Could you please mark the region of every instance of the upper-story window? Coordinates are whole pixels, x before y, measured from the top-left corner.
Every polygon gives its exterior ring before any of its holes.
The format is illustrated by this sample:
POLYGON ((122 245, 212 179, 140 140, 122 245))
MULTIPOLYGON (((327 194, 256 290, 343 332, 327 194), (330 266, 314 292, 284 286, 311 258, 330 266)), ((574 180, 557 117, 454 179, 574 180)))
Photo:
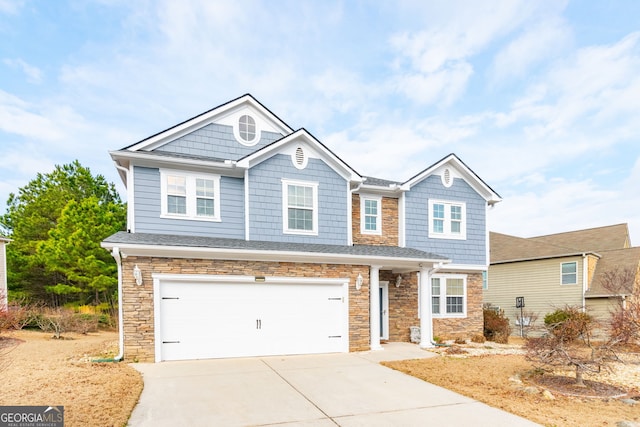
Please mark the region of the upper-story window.
POLYGON ((561 263, 561 284, 564 285, 573 284, 577 284, 577 264, 578 263, 574 262, 561 263))
POLYGON ((373 234, 380 235, 382 231, 381 216, 381 197, 360 196, 361 232, 363 234, 373 234))
POLYGON ((180 218, 198 220, 220 221, 220 177, 216 175, 202 174, 193 174, 179 171, 161 170, 161 216, 169 218, 180 218))
POLYGON ((432 312, 434 316, 443 317, 462 317, 466 315, 466 276, 462 275, 440 275, 432 277, 431 281, 432 291, 432 312))
POLYGON ((317 194, 318 184, 309 182, 286 180, 282 180, 283 190, 283 229, 284 233, 293 234, 302 234, 317 235, 318 231, 318 196, 317 194))
POLYGON ((429 228, 429 238, 466 239, 466 204, 462 202, 454 202, 435 200, 429 200, 428 206, 430 219, 429 228))
POLYGON ((241 139, 246 142, 251 142, 255 139, 256 135, 256 123, 254 118, 248 115, 242 115, 239 119, 239 127, 238 131, 241 139))

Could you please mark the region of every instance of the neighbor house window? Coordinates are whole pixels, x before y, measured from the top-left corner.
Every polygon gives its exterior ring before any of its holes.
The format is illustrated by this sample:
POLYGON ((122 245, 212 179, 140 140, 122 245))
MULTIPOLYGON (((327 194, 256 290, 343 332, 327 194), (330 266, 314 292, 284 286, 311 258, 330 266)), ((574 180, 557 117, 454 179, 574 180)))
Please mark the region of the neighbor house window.
POLYGON ((318 210, 317 183, 313 183, 297 181, 283 180, 283 229, 285 233, 294 234, 309 234, 316 235, 318 230, 318 210))
POLYGON ((381 217, 381 197, 373 197, 361 196, 361 234, 375 234, 380 235, 382 230, 381 217))
POLYGON ((578 263, 574 262, 561 263, 561 285, 573 284, 577 284, 577 264, 578 263))
POLYGON ((484 290, 488 290, 488 271, 483 271, 482 274, 482 289, 484 290))
POLYGON ((434 316, 447 317, 462 317, 466 316, 466 276, 460 275, 443 275, 432 277, 431 281, 432 291, 432 312, 434 316))
POLYGON ((180 218, 198 220, 220 221, 220 200, 219 193, 220 177, 215 175, 193 174, 179 171, 161 170, 161 216, 168 218, 180 218))
POLYGON ((461 202, 453 202, 434 200, 429 200, 428 206, 430 219, 429 226, 429 237, 434 238, 461 239, 466 239, 466 204, 461 202))

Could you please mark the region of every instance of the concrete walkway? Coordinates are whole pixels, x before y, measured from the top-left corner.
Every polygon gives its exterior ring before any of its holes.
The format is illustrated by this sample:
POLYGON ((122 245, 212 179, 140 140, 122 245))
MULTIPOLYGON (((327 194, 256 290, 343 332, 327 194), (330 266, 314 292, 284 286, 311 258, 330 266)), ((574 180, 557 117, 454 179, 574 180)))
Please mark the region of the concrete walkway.
POLYGON ((433 355, 411 344, 394 343, 385 345, 385 350, 374 352, 191 361, 131 365, 143 373, 144 388, 139 402, 131 415, 130 426, 335 426, 489 426, 493 427, 536 426, 537 424, 380 365, 378 361, 429 357, 433 355))

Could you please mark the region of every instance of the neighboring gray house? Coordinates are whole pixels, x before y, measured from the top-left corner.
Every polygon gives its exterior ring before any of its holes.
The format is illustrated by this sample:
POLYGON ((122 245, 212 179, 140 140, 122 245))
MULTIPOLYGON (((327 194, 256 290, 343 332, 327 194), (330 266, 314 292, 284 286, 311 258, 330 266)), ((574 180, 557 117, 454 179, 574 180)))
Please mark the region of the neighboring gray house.
POLYGON ((606 325, 612 311, 634 293, 640 285, 640 247, 631 247, 627 223, 528 238, 523 238, 490 232, 490 244, 491 262, 483 298, 485 303, 501 308, 512 321, 513 333, 520 333, 520 310, 516 305, 516 297, 524 298, 524 311, 538 316, 540 325, 545 315, 566 305, 581 307, 606 325), (621 288, 615 292, 607 288, 606 283, 610 272, 628 270, 633 275, 628 282, 620 283, 621 288))
MULTIPOLYGON (((294 130, 250 95, 245 95, 127 147, 110 153, 127 189, 128 231, 114 234, 101 243, 118 260, 121 319, 121 356, 142 361, 335 352, 381 349, 381 341, 410 341, 410 326, 422 327, 421 347, 431 346, 432 335, 469 337, 482 332, 482 274, 488 266, 486 209, 502 199, 453 153, 440 160, 405 182, 391 181, 360 175, 305 129, 294 130)), ((401 141, 394 141, 394 149, 401 149, 401 141)))

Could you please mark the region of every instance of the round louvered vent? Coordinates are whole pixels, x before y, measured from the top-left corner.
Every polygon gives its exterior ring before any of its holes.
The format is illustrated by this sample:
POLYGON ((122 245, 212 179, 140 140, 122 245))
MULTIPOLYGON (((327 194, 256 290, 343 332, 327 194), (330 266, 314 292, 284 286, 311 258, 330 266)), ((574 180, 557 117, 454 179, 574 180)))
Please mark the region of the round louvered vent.
POLYGON ((444 186, 449 187, 453 184, 452 183, 453 179, 452 178, 450 169, 446 168, 443 172, 442 177, 442 181, 444 186))
POLYGON ((306 154, 302 147, 297 147, 294 154, 293 159, 292 159, 295 167, 299 169, 303 169, 306 167, 307 159, 306 154))

